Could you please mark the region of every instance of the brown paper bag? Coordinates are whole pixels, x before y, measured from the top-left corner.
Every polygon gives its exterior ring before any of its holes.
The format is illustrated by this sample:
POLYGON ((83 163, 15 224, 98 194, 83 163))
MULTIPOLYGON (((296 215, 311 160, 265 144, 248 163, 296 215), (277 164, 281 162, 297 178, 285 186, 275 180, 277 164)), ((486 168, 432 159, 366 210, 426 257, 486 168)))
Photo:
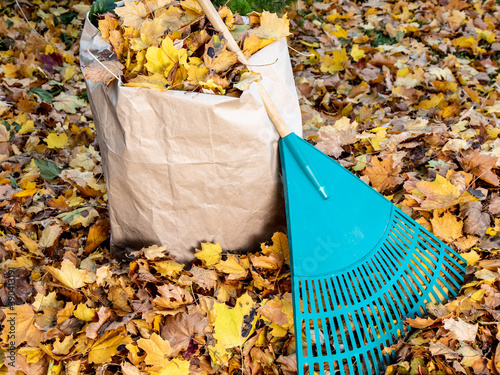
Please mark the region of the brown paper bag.
MULTIPOLYGON (((113 82, 108 86, 87 80, 88 95, 96 129, 108 191, 112 251, 121 253, 155 244, 162 245, 181 262, 188 262, 193 259, 194 250, 202 242, 220 243, 223 249, 248 251, 269 238, 273 232, 284 227, 284 205, 281 189, 282 183, 279 173, 278 136, 266 113, 264 106, 254 85, 239 98, 180 91, 158 92, 150 89, 126 87, 113 82)), ((262 82, 292 130, 301 136, 301 116, 286 41, 279 41, 268 46, 248 59, 252 69, 261 73, 264 78, 262 82)), ((96 56, 100 51, 111 48, 87 18, 81 39, 80 58, 82 70, 94 61, 88 49, 96 56)))

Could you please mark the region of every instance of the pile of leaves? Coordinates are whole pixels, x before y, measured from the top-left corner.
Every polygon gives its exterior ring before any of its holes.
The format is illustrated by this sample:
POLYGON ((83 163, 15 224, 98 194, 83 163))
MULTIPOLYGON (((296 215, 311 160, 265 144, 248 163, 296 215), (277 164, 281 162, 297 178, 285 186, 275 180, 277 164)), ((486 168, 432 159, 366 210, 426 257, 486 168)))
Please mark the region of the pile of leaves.
MULTIPOLYGON (((218 35, 207 22, 201 8, 196 0, 183 0, 179 2, 168 0, 143 0, 136 2, 125 0, 124 5, 114 9, 114 14, 108 12, 98 22, 102 38, 112 46, 112 53, 101 54, 100 59, 85 69, 85 77, 95 81, 111 82, 115 77, 123 76, 125 86, 146 87, 162 91, 169 89, 176 89, 232 95, 237 96, 253 82, 260 78, 259 74, 250 72, 246 67, 238 63, 238 55, 228 50, 226 41, 218 35)), ((281 19, 275 13, 264 12, 262 14, 254 13, 249 17, 250 24, 245 25, 242 17, 233 14, 229 8, 223 6, 219 13, 239 44, 246 58, 264 47, 277 40, 289 35, 288 21, 286 15, 281 19)))
MULTIPOLYGON (((109 253, 109 226, 106 191, 82 74, 78 68, 78 39, 89 4, 74 0, 22 1, 0 0, 0 241, 1 350, 2 373, 65 374, 294 374, 295 366, 290 280, 286 236, 278 233, 267 243, 241 256, 213 244, 201 244, 193 264, 185 266, 168 257, 168 245, 141 249, 131 263, 121 263, 109 253), (9 316, 18 319, 14 342, 15 362, 10 362, 9 316)), ((304 137, 366 181, 464 256, 468 262, 466 282, 458 297, 443 305, 428 305, 428 315, 406 321, 415 330, 393 347, 397 353, 388 374, 487 374, 500 372, 500 258, 499 140, 500 128, 500 5, 494 1, 431 0, 426 2, 326 2, 298 2, 288 13, 294 35, 291 39, 293 62, 304 122, 304 137)), ((193 17, 198 32, 213 33, 199 16, 193 17)), ((182 40, 182 48, 189 46, 182 36, 170 40, 182 40)))
POLYGON ((295 74, 303 116, 305 137, 392 201, 438 237, 461 253, 468 262, 466 282, 458 298, 445 305, 429 306, 430 317, 407 321, 415 329, 408 340, 397 345, 397 364, 386 370, 390 374, 484 374, 500 372, 499 338, 500 279, 498 251, 500 247, 500 206, 498 169, 500 164, 500 4, 496 1, 469 1, 451 0, 408 2, 371 0, 366 2, 322 2, 300 1, 289 14, 295 38, 291 39, 295 74))

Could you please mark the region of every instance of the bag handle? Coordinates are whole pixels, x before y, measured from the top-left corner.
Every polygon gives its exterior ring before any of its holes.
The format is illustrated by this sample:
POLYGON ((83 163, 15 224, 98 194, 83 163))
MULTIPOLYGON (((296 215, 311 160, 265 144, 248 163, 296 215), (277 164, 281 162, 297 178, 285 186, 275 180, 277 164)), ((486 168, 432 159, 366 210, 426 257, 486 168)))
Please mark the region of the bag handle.
MULTIPOLYGON (((238 56, 239 61, 245 65, 248 65, 248 61, 245 57, 243 53, 231 34, 227 27, 210 0, 197 0, 209 20, 218 32, 221 32, 226 40, 229 50, 236 53, 238 56)), ((282 116, 260 81, 256 82, 260 97, 263 101, 266 111, 273 124, 281 137, 282 139, 291 133, 291 132, 282 116)))

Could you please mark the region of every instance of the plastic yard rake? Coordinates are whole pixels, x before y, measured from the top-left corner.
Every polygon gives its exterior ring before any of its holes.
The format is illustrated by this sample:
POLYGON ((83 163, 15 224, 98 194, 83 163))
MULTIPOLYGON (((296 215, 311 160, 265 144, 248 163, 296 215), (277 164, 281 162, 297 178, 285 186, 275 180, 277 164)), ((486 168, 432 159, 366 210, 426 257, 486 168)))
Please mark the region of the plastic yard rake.
MULTIPOLYGON (((260 82, 256 82, 257 86, 269 116, 281 137, 279 143, 284 179, 291 261, 295 332, 297 351, 298 374, 376 374, 388 364, 391 355, 384 353, 383 348, 390 345, 405 331, 403 320, 423 313, 426 302, 442 302, 459 291, 465 272, 465 260, 414 221, 381 195, 326 155, 291 132, 260 82)), ((224 35, 230 49, 237 53, 242 64, 247 62, 225 25, 209 0, 198 0, 213 26, 224 35)))

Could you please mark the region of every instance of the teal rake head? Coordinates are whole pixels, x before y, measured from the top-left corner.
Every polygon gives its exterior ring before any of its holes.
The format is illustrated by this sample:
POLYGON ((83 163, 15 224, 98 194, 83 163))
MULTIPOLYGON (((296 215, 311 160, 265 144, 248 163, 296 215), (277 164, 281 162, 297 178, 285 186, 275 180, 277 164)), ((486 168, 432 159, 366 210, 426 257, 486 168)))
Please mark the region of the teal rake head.
POLYGON ((423 314, 427 302, 444 302, 449 296, 458 294, 465 272, 465 262, 460 256, 374 190, 330 158, 292 133, 280 141, 280 147, 287 208, 288 230, 291 249, 292 286, 297 354, 298 374, 377 374, 391 361, 391 356, 382 350, 388 346, 407 331, 403 324, 404 319, 423 314))

